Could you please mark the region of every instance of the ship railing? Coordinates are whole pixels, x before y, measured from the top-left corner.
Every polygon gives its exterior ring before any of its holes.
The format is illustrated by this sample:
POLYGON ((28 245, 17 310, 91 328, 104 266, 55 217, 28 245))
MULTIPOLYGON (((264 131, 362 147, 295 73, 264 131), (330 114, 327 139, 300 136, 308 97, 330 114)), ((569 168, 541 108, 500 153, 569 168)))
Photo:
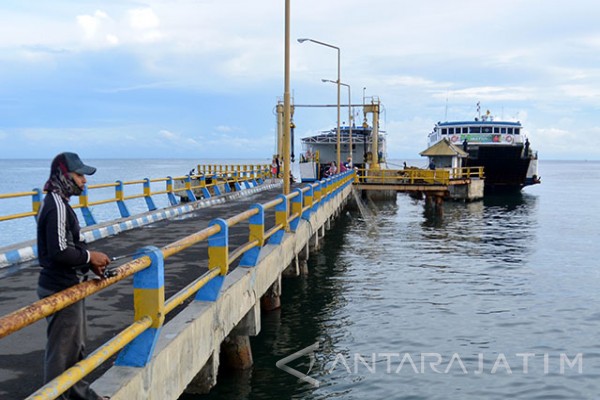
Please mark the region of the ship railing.
MULTIPOLYGON (((169 177, 152 179, 146 178, 139 180, 125 181, 87 185, 78 197, 78 203, 71 205, 75 209, 80 209, 84 219, 86 226, 96 225, 98 221, 92 212, 91 207, 114 203, 116 203, 121 217, 131 217, 127 201, 144 198, 148 211, 153 211, 157 209, 153 196, 167 195, 169 205, 173 206, 179 203, 175 195, 184 192, 191 195, 187 197, 195 201, 196 199, 192 192, 196 189, 202 190, 205 198, 221 194, 218 185, 225 186, 224 191, 229 192, 233 186, 236 190, 242 190, 242 184, 249 188, 249 182, 256 184, 263 183, 266 178, 270 176, 270 170, 268 165, 237 165, 221 166, 217 165, 205 166, 198 165, 198 169, 203 175, 188 175, 177 177, 169 177), (95 197, 106 196, 106 189, 112 189, 113 196, 91 200, 92 191, 95 197), (153 184, 165 183, 165 190, 152 190, 153 184), (175 179, 185 183, 177 189, 174 184, 175 179), (208 183, 205 178, 210 178, 208 183)), ((0 194, 0 201, 15 200, 22 206, 21 198, 31 197, 31 211, 24 211, 0 216, 0 222, 5 221, 37 216, 42 200, 43 190, 36 188, 31 191, 4 194, 0 194)))
POLYGON ((115 269, 112 277, 88 280, 33 303, 0 318, 0 339, 12 334, 77 302, 133 275, 134 295, 134 322, 126 327, 84 359, 76 364, 32 394, 26 399, 55 399, 118 352, 115 365, 134 367, 143 367, 150 361, 154 347, 148 345, 148 341, 155 341, 165 320, 165 316, 192 296, 198 301, 216 301, 220 294, 220 289, 231 265, 239 258, 238 267, 252 268, 256 265, 261 248, 266 244, 280 245, 286 232, 294 234, 301 220, 309 220, 311 215, 336 197, 355 180, 355 171, 351 170, 296 189, 288 195, 278 195, 275 199, 263 204, 255 204, 247 210, 227 219, 213 219, 206 228, 160 248, 149 246, 140 248, 132 260, 115 269), (200 242, 207 242, 208 270, 168 299, 164 298, 164 278, 165 260, 200 242), (234 249, 229 247, 229 228, 240 223, 247 223, 249 232, 248 241, 234 249), (265 223, 265 212, 270 210, 275 212, 275 224, 267 230, 265 223))
POLYGON ((358 169, 356 182, 362 184, 366 183, 371 184, 389 184, 404 185, 408 184, 412 185, 421 184, 438 184, 447 185, 450 180, 450 171, 442 169, 429 170, 429 169, 408 168, 406 169, 358 169))

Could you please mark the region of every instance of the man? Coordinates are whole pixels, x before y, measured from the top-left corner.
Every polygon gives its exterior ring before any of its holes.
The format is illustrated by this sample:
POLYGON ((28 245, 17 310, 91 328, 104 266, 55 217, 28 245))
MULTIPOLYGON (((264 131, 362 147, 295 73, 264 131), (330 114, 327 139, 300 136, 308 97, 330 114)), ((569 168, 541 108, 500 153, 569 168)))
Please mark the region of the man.
MULTIPOLYGON (((87 250, 86 245, 80 234, 80 228, 76 214, 69 204, 69 197, 81 194, 86 183, 85 175, 95 174, 96 168, 85 165, 75 153, 64 152, 56 156, 52 162, 50 176, 44 187, 47 193, 38 214, 37 231, 38 259, 42 268, 38 282, 38 297, 44 298, 70 287, 80 282, 79 275, 85 274, 90 269, 101 278, 110 260, 106 254, 87 250)), ((47 383, 85 357, 86 318, 84 301, 82 300, 48 317, 47 338, 45 357, 44 379, 47 383)), ((97 394, 90 388, 88 383, 82 380, 62 395, 60 399, 95 400, 106 399, 97 394)))

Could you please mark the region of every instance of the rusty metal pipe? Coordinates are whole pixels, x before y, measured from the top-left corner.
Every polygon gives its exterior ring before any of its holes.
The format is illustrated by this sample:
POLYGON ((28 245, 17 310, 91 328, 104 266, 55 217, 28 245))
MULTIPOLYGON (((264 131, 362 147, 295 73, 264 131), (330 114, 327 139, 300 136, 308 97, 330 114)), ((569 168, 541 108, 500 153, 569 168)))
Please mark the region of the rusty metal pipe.
POLYGON ((34 323, 91 295, 149 266, 151 262, 149 257, 145 256, 122 265, 116 270, 117 274, 116 276, 100 280, 96 279, 83 282, 47 297, 6 315, 0 318, 0 338, 4 337, 34 323))

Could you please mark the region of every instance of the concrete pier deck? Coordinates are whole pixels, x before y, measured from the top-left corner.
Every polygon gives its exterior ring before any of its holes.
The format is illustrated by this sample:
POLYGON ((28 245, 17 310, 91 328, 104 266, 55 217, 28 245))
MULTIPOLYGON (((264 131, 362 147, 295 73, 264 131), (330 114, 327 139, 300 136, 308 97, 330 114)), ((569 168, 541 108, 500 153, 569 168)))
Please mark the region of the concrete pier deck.
MULTIPOLYGON (((188 214, 157 222, 90 243, 90 249, 103 251, 112 256, 132 253, 141 247, 150 245, 161 247, 207 227, 210 221, 216 218, 228 218, 248 209, 253 203, 264 203, 275 198, 282 190, 278 187, 220 204, 196 210, 188 214)), ((22 399, 43 385, 43 358, 46 322, 40 321, 0 341, 0 399, 22 399)), ((132 277, 102 291, 86 300, 88 315, 88 354, 134 320, 132 277)), ((205 241, 165 260, 165 298, 169 297, 207 270, 207 251, 205 241)), ((4 315, 29 304, 37 300, 36 291, 39 270, 34 260, 23 265, 21 270, 0 280, 2 287, 0 298, 0 315, 4 315)), ((248 241, 248 224, 242 223, 231 228, 229 240, 233 247, 248 241)), ((93 381, 110 368, 113 362, 107 362, 90 374, 86 380, 93 381)), ((274 226, 274 213, 266 213, 266 226, 274 226)), ((125 259, 113 263, 112 267, 130 261, 125 259)), ((179 310, 168 315, 167 320, 172 319, 179 310)))

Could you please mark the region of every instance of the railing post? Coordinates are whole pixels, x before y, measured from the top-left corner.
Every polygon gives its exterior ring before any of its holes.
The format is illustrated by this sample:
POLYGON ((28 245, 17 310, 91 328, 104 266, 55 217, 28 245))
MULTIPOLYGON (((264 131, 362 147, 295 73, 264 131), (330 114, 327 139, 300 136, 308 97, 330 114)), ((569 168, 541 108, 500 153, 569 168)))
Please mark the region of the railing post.
POLYGON ((174 194, 173 187, 174 186, 172 177, 168 176, 167 178, 166 185, 167 194, 169 202, 171 206, 174 206, 178 204, 178 202, 174 194))
POLYGON ((298 214, 290 223, 290 228, 292 232, 296 231, 299 223, 302 216, 303 201, 303 194, 300 188, 292 190, 298 194, 291 200, 291 215, 298 214))
POLYGON ((276 225, 282 225, 283 228, 273 234, 269 240, 269 243, 274 244, 280 244, 283 238, 284 233, 288 230, 288 224, 287 220, 288 216, 288 199, 284 194, 279 194, 276 198, 282 199, 282 202, 275 207, 275 221, 276 225))
POLYGON ((241 191, 242 189, 239 183, 239 175, 238 177, 239 171, 237 171, 233 173, 235 182, 234 181, 234 185, 236 189, 236 191, 241 191))
POLYGON ((302 214, 302 219, 307 220, 309 220, 311 214, 313 210, 313 187, 310 183, 305 186, 309 189, 304 193, 304 197, 303 201, 304 207, 309 207, 302 214))
POLYGON ((220 227, 220 231, 208 238, 208 266, 210 271, 216 268, 220 269, 220 275, 212 279, 199 290, 195 296, 195 300, 204 301, 216 301, 219 296, 220 290, 228 270, 229 261, 228 230, 228 226, 226 221, 222 219, 214 219, 209 223, 209 227, 216 225, 220 227))
POLYGON ((156 210, 157 208, 155 205, 151 196, 151 192, 150 179, 145 177, 143 187, 144 193, 144 197, 149 210, 150 211, 156 210))
POLYGON ((263 177, 263 170, 261 165, 256 165, 255 168, 255 179, 261 186, 264 182, 263 177))
POLYGON ((230 193, 231 191, 231 189, 229 185, 229 173, 226 167, 226 171, 223 173, 222 177, 224 181, 224 189, 225 193, 230 193))
POLYGON ((191 179, 190 175, 187 175, 185 179, 185 186, 186 192, 188 199, 190 202, 194 202, 198 200, 197 199, 194 194, 192 189, 191 188, 191 179))
POLYGON ((87 226, 95 225, 97 223, 89 207, 88 192, 88 188, 86 184, 79 198, 79 203, 81 206, 81 211, 87 226))
POLYGON ((322 182, 317 180, 316 184, 316 188, 314 189, 313 202, 313 207, 312 212, 316 212, 322 203, 322 182))
POLYGON ((265 221, 264 214, 264 207, 260 204, 255 204, 250 207, 250 209, 257 209, 258 213, 249 218, 249 242, 258 241, 258 246, 251 249, 245 252, 240 261, 239 267, 255 267, 261 249, 264 244, 265 221))
POLYGON ((206 199, 210 198, 211 196, 210 192, 206 186, 206 176, 204 175, 203 174, 200 178, 200 184, 203 195, 206 199))
POLYGON ((148 246, 138 250, 135 259, 147 256, 152 260, 150 266, 136 273, 133 280, 134 292, 135 322, 147 316, 152 318, 152 326, 145 331, 126 346, 119 354, 115 362, 116 366, 142 367, 146 365, 151 358, 165 318, 164 305, 164 258, 161 250, 153 246, 148 246))
POLYGON ((213 185, 214 191, 216 196, 221 195, 221 192, 218 186, 218 183, 217 174, 214 174, 212 178, 213 185))
POLYGON ((122 181, 118 180, 116 181, 117 185, 115 187, 115 195, 120 213, 122 218, 130 217, 130 214, 125 204, 124 199, 124 186, 122 181))
POLYGON ((41 206, 42 198, 42 191, 38 188, 34 188, 32 192, 36 192, 32 195, 32 212, 36 212, 35 218, 37 222, 38 215, 38 212, 41 206))

